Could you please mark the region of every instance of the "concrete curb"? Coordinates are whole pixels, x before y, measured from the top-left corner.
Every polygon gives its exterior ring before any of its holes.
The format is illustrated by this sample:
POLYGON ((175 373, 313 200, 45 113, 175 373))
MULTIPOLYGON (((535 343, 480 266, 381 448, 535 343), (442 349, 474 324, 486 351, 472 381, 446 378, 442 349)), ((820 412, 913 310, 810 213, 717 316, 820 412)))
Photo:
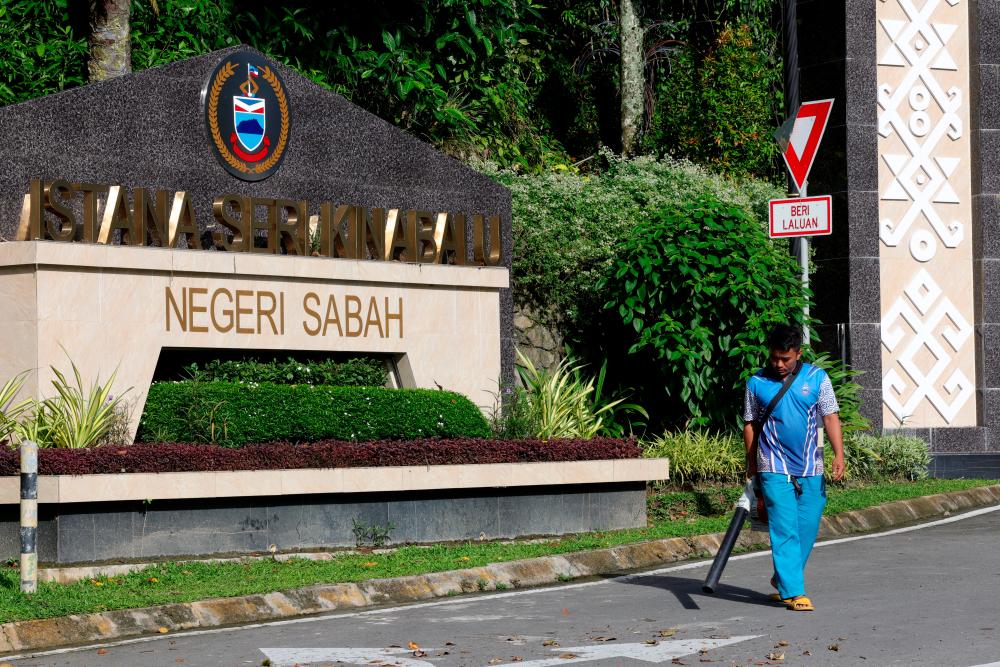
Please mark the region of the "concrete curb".
MULTIPOLYGON (((0 653, 18 652, 112 640, 148 634, 258 622, 379 605, 408 603, 476 591, 532 587, 583 577, 618 574, 627 570, 654 567, 687 559, 714 556, 723 536, 719 533, 685 538, 672 538, 575 553, 494 564, 483 567, 355 583, 326 585, 262 594, 36 620, 6 623, 0 626, 0 653)), ((823 518, 819 538, 823 539, 879 530, 1000 503, 1000 484, 894 502, 823 518)), ((737 545, 748 549, 767 543, 767 533, 744 531, 737 545)))

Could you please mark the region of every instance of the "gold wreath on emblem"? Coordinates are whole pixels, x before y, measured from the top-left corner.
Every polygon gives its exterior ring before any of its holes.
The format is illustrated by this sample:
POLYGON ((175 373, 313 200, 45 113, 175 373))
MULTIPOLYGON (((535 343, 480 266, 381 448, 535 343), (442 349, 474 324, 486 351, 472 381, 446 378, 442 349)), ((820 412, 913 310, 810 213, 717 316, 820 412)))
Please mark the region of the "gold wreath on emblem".
POLYGON ((277 76, 268 66, 264 66, 261 75, 271 86, 276 96, 281 117, 281 125, 277 144, 273 153, 266 160, 253 166, 249 166, 233 154, 226 145, 221 135, 217 116, 219 97, 226 80, 236 73, 236 64, 228 61, 215 76, 208 97, 208 120, 213 142, 228 164, 242 172, 249 174, 266 172, 276 164, 286 147, 289 129, 289 119, 287 98, 277 76))

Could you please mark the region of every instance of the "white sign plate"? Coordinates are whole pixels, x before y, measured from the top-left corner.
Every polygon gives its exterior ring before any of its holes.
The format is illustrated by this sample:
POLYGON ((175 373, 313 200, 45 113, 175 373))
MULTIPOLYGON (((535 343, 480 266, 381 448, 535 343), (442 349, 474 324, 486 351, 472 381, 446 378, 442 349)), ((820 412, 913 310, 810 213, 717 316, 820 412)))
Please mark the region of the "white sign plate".
POLYGON ((824 196, 769 200, 769 237, 776 238, 827 235, 832 234, 832 196, 824 196))

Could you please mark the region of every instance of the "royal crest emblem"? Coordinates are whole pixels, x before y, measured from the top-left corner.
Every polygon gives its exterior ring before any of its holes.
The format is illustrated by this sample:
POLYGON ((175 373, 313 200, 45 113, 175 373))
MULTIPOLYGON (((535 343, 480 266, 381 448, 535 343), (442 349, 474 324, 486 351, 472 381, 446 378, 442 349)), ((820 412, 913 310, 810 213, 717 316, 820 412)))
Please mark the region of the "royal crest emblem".
POLYGON ((281 163, 288 145, 290 124, 290 110, 284 86, 273 64, 253 52, 241 51, 226 57, 215 70, 207 82, 204 90, 206 127, 217 158, 226 170, 241 179, 251 181, 261 180, 271 175, 281 163), (232 114, 227 113, 231 103, 232 114))

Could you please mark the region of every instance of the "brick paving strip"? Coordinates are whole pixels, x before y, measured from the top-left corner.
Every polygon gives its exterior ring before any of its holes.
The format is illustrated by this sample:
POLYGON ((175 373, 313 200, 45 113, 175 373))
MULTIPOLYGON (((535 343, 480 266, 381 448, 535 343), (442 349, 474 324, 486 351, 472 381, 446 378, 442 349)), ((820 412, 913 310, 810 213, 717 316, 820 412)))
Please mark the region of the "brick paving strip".
MULTIPOLYGON (((559 555, 506 562, 459 570, 343 584, 326 584, 278 592, 52 618, 12 622, 0 625, 0 653, 34 650, 117 639, 173 631, 261 622, 377 605, 402 604, 474 591, 531 587, 592 576, 606 575, 715 555, 723 535, 718 533, 692 537, 664 539, 559 555)), ((904 500, 824 517, 820 529, 820 540, 882 530, 1000 503, 1000 485, 995 485, 904 500)), ((751 550, 767 542, 767 534, 744 530, 737 546, 751 550)))

